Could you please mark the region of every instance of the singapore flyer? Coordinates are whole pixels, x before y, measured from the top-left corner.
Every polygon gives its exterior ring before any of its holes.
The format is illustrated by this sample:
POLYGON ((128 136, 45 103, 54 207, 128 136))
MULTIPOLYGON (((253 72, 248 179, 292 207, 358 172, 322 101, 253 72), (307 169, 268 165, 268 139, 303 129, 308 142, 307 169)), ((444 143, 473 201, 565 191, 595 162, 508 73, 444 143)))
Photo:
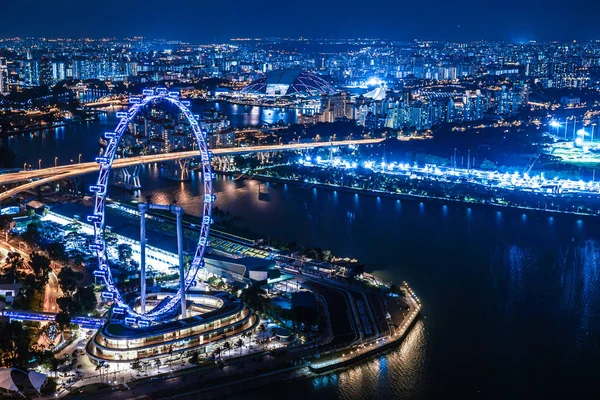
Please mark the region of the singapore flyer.
POLYGON ((119 113, 120 120, 114 131, 105 133, 107 144, 104 154, 96 159, 100 167, 96 185, 90 186, 90 191, 95 194, 95 202, 93 215, 88 216, 88 221, 94 224, 94 241, 89 248, 97 253, 98 268, 93 275, 103 280, 105 287, 102 298, 108 301, 114 301, 113 314, 126 316, 127 321, 142 326, 167 320, 173 318, 184 294, 193 284, 198 271, 204 266, 203 258, 208 242, 212 211, 212 204, 214 200, 212 181, 211 155, 206 142, 206 133, 202 131, 195 116, 191 112, 189 108, 190 103, 179 99, 179 92, 169 92, 165 87, 154 90, 148 89, 143 91, 143 96, 129 98, 131 106, 128 111, 119 113), (147 106, 166 102, 177 107, 189 122, 198 146, 203 188, 203 212, 198 243, 191 265, 185 276, 184 284, 178 289, 177 293, 169 297, 152 309, 144 313, 136 310, 125 301, 115 285, 111 271, 105 237, 105 207, 110 174, 122 136, 138 113, 147 106))

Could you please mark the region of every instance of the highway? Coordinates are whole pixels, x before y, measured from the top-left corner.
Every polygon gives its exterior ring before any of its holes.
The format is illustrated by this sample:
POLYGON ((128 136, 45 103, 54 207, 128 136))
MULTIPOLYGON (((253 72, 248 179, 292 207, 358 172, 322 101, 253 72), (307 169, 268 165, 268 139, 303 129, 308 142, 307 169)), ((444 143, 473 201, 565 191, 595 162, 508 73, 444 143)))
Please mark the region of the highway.
MULTIPOLYGON (((48 168, 0 175, 0 185, 25 181, 29 182, 12 189, 0 193, 0 201, 7 199, 21 192, 62 179, 92 173, 98 171, 100 167, 95 161, 48 168)), ((211 149, 213 156, 243 154, 261 152, 300 150, 331 146, 364 145, 380 143, 383 139, 365 139, 361 140, 348 140, 332 142, 322 142, 261 146, 227 148, 211 149)), ((198 151, 181 152, 141 156, 127 158, 115 159, 112 165, 115 169, 187 158, 194 158, 200 156, 198 151)))
POLYGON ((49 272, 49 279, 44 292, 44 296, 43 311, 48 312, 56 313, 60 310, 57 304, 57 298, 61 297, 62 293, 60 289, 58 280, 57 275, 53 272, 49 272))

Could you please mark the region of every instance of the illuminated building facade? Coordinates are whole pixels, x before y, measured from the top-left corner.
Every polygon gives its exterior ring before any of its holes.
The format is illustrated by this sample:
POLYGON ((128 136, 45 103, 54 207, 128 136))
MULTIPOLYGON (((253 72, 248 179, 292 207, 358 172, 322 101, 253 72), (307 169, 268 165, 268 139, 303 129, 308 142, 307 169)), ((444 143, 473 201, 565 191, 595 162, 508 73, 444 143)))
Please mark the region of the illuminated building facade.
POLYGON ((317 96, 335 93, 335 89, 330 84, 320 77, 316 75, 296 69, 283 69, 273 71, 259 78, 243 89, 241 93, 253 95, 263 95, 276 97, 279 96, 317 96))
MULTIPOLYGON (((86 351, 90 359, 96 363, 104 362, 111 363, 131 363, 137 360, 154 359, 192 352, 205 353, 209 351, 211 346, 256 328, 260 319, 242 301, 227 293, 210 293, 188 292, 188 318, 144 327, 134 327, 118 322, 110 322, 98 330, 86 346, 86 351)), ((163 295, 148 296, 148 303, 158 303, 163 300, 163 295)))
POLYGON ((7 59, 3 57, 0 57, 0 95, 3 95, 8 93, 8 76, 7 59))

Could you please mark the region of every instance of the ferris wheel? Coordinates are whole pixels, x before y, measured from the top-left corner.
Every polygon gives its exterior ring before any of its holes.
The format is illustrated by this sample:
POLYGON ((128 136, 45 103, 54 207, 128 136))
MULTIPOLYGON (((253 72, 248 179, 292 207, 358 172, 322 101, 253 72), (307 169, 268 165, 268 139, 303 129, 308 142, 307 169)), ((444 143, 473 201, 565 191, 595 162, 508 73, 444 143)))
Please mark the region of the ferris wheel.
POLYGON ((143 96, 129 98, 131 106, 127 112, 116 113, 120 120, 114 132, 108 132, 104 135, 107 142, 106 150, 102 156, 95 158, 100 167, 96 185, 90 186, 90 191, 95 194, 95 203, 93 215, 88 216, 88 221, 94 225, 94 241, 90 246, 90 250, 95 251, 98 259, 98 269, 93 272, 95 276, 102 279, 106 288, 102 295, 102 299, 114 301, 113 313, 124 316, 127 323, 145 326, 172 318, 188 289, 193 285, 198 272, 204 265, 203 257, 208 243, 208 237, 212 220, 212 205, 215 198, 212 185, 213 174, 211 164, 211 156, 206 140, 206 132, 202 131, 198 122, 198 117, 192 114, 189 108, 191 102, 180 100, 179 92, 170 92, 164 88, 143 90, 143 96), (166 102, 177 107, 189 123, 197 143, 202 174, 203 194, 203 212, 198 243, 190 268, 187 272, 176 294, 169 297, 147 312, 139 312, 124 301, 114 282, 109 263, 105 235, 105 207, 107 195, 108 183, 112 167, 122 135, 140 111, 150 104, 157 104, 161 102, 166 102))

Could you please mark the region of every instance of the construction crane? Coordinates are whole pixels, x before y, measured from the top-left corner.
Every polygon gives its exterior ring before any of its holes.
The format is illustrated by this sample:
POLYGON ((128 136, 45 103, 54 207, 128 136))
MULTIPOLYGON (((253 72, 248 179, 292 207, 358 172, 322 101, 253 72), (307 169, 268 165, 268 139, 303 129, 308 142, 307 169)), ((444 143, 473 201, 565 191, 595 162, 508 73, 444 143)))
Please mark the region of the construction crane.
POLYGON ((542 154, 540 153, 533 161, 530 165, 525 173, 526 174, 528 175, 537 161, 538 161, 542 154))

